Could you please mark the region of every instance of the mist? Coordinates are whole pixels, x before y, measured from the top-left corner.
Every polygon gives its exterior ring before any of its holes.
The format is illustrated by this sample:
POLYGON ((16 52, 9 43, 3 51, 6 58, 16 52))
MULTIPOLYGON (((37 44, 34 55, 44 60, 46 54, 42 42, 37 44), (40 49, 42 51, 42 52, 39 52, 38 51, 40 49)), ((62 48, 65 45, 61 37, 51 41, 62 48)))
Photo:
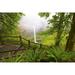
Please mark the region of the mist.
POLYGON ((20 18, 20 23, 19 27, 21 32, 23 35, 27 33, 29 35, 33 35, 34 31, 33 27, 34 28, 35 26, 36 33, 39 32, 43 31, 44 30, 45 30, 48 25, 47 20, 45 18, 41 18, 41 17, 37 15, 39 14, 27 14, 29 15, 22 16, 21 20, 20 18))

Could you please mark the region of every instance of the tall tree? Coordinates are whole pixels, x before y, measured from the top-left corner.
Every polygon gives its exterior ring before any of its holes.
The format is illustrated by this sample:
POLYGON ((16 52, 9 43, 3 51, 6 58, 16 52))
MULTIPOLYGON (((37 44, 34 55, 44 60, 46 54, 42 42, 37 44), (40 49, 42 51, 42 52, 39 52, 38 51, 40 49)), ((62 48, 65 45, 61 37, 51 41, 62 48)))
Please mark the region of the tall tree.
POLYGON ((71 26, 71 30, 70 30, 68 39, 66 45, 66 50, 69 51, 67 50, 71 51, 75 51, 75 13, 73 13, 73 17, 71 26))
MULTIPOLYGON (((63 13, 54 13, 56 14, 52 15, 52 18, 48 18, 50 16, 47 16, 48 19, 46 20, 48 20, 48 24, 51 26, 47 28, 49 29, 46 31, 46 33, 52 35, 50 34, 56 33, 55 45, 58 46, 60 46, 60 41, 61 43, 62 37, 63 39, 65 35, 66 36, 69 32, 71 27, 71 24, 72 20, 71 22, 72 18, 72 14, 71 13, 67 13, 61 12, 63 13)), ((46 14, 49 14, 47 13, 42 13, 42 12, 38 14, 42 17, 46 17, 46 14)))
POLYGON ((68 33, 70 29, 71 19, 72 15, 69 13, 55 13, 57 14, 53 15, 52 19, 49 20, 49 22, 52 26, 50 29, 50 33, 54 33, 55 32, 57 34, 55 44, 57 46, 59 46, 62 39, 62 35, 63 33, 68 34, 68 33))
POLYGON ((59 22, 57 27, 58 27, 56 39, 55 45, 58 46, 60 45, 61 37, 63 30, 63 25, 64 17, 64 13, 58 14, 59 16, 59 22))

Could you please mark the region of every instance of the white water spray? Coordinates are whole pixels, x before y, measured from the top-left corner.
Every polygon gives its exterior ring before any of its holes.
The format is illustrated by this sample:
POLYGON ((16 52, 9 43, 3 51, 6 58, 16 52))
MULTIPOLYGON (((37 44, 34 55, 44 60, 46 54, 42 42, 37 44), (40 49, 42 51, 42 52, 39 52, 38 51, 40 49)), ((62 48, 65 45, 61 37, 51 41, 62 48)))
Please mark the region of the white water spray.
POLYGON ((34 43, 37 43, 36 38, 36 31, 35 26, 33 26, 34 38, 34 43))
POLYGON ((46 30, 45 29, 48 25, 47 20, 44 19, 39 17, 38 15, 34 13, 33 16, 30 12, 30 15, 23 16, 20 21, 19 27, 21 31, 20 31, 23 37, 24 35, 26 38, 26 36, 30 39, 34 38, 33 39, 33 42, 38 43, 37 40, 37 35, 38 37, 37 32, 41 32, 42 30, 46 30))

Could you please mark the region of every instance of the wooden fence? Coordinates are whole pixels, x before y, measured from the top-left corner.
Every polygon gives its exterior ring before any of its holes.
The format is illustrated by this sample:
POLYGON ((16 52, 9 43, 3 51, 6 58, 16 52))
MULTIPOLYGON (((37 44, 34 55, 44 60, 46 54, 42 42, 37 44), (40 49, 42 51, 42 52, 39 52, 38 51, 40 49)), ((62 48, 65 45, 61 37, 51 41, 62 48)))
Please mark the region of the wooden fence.
POLYGON ((23 45, 25 40, 26 43, 27 41, 27 45, 30 47, 32 44, 39 45, 40 49, 42 46, 46 46, 48 45, 44 45, 39 43, 35 43, 31 41, 24 38, 25 37, 17 36, 0 36, 0 38, 2 38, 0 41, 0 45, 7 44, 14 44, 15 46, 16 43, 20 45, 23 45))
MULTIPOLYGON (((0 38, 2 38, 0 41, 0 47, 2 46, 8 46, 9 47, 8 50, 5 48, 4 47, 2 51, 1 48, 0 49, 0 55, 3 53, 7 53, 5 52, 13 54, 12 53, 15 52, 21 51, 25 50, 33 48, 31 49, 36 50, 36 48, 41 48, 39 49, 44 48, 44 49, 49 47, 51 46, 47 46, 39 43, 35 43, 31 41, 24 38, 25 37, 17 36, 0 36, 0 38), (11 47, 12 45, 16 45, 14 46, 18 45, 19 47, 12 49, 11 47), (11 49, 11 50, 10 51, 10 49, 11 49)), ((14 56, 15 55, 13 55, 13 56, 14 56)))

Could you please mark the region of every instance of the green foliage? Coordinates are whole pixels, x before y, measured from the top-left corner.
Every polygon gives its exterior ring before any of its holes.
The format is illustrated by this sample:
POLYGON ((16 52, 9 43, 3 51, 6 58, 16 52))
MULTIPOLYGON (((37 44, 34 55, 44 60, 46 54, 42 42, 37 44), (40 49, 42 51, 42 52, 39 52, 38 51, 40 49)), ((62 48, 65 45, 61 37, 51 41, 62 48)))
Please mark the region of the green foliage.
MULTIPOLYGON (((66 37, 67 37, 70 30, 72 21, 71 20, 73 15, 70 13, 57 13, 51 18, 53 19, 48 20, 49 24, 53 25, 50 27, 48 27, 48 30, 44 32, 39 33, 38 35, 41 36, 41 43, 45 44, 44 45, 44 46, 40 48, 41 47, 34 45, 36 44, 31 43, 30 47, 28 47, 28 42, 23 40, 24 45, 25 47, 25 51, 17 52, 15 58, 14 56, 13 58, 11 54, 10 57, 7 59, 2 58, 2 61, 7 62, 70 62, 75 61, 75 52, 70 52, 64 51, 64 48, 67 40, 66 37), (55 41, 60 43, 60 46, 54 46, 55 42, 55 41), (50 46, 52 47, 49 47, 50 46)), ((11 34, 13 32, 14 35, 16 30, 17 31, 18 31, 17 27, 19 19, 21 18, 22 14, 20 13, 0 13, 0 36, 3 35, 11 34)), ((48 18, 50 14, 47 12, 45 13, 44 11, 43 13, 39 13, 39 14, 41 17, 45 17, 46 19, 48 18)), ((6 38, 3 40, 11 40, 16 41, 19 39, 6 38)), ((1 36, 0 39, 1 41, 1 36)))
POLYGON ((71 26, 71 21, 72 23, 71 18, 72 20, 72 15, 69 13, 56 13, 50 21, 49 19, 49 23, 53 24, 52 25, 51 30, 50 28, 50 32, 55 33, 53 32, 57 32, 56 41, 55 45, 60 46, 61 38, 62 40, 62 35, 63 33, 68 34, 70 30, 71 26))
POLYGON ((62 49, 63 48, 55 47, 48 47, 46 48, 38 48, 34 50, 35 49, 28 49, 24 51, 18 52, 16 55, 16 57, 12 57, 12 55, 10 58, 6 59, 2 58, 2 61, 5 62, 71 62, 75 61, 75 52, 67 52, 62 49))
MULTIPOLYGON (((62 40, 64 37, 64 36, 68 35, 71 28, 72 19, 73 15, 72 13, 65 13, 61 12, 63 13, 55 13, 55 15, 53 15, 51 19, 49 18, 48 17, 50 16, 47 16, 48 20, 48 23, 50 26, 49 25, 47 29, 44 33, 44 35, 48 34, 49 35, 53 35, 54 33, 58 34, 56 35, 56 39, 54 39, 55 41, 55 45, 60 46, 60 44, 62 40)), ((42 17, 46 17, 46 15, 44 15, 49 13, 44 13, 42 12, 38 14, 42 17)), ((66 39, 65 38, 65 40, 66 40, 66 39)))
POLYGON ((71 27, 71 24, 72 20, 71 22, 72 18, 72 14, 70 13, 57 13, 51 17, 53 18, 49 20, 48 19, 49 24, 53 25, 52 26, 50 30, 52 30, 49 32, 58 32, 58 29, 61 28, 61 31, 65 31, 63 32, 68 33, 69 32, 71 27))
MULTIPOLYGON (((75 52, 67 52, 62 49, 63 48, 56 47, 51 48, 53 49, 48 50, 48 58, 54 57, 53 58, 57 61, 55 62, 71 62, 75 61, 75 52)), ((49 59, 49 60, 50 60, 51 59, 49 59)))
POLYGON ((28 49, 30 50, 26 50, 19 58, 18 57, 16 61, 19 62, 40 62, 41 58, 44 58, 45 57, 44 53, 45 55, 45 51, 42 50, 44 49, 38 49, 34 50, 32 49, 28 49))
POLYGON ((49 60, 50 58, 54 58, 56 61, 57 62, 62 61, 62 54, 65 52, 60 48, 56 47, 52 47, 51 49, 47 51, 48 53, 49 60))
POLYGON ((37 14, 41 17, 43 17, 48 18, 50 14, 49 12, 41 12, 37 14))
POLYGON ((11 32, 15 31, 18 24, 18 22, 22 15, 22 13, 0 13, 0 35, 5 35, 10 33, 11 35, 11 32))
POLYGON ((42 33, 38 36, 41 36, 41 43, 46 45, 50 45, 51 46, 55 44, 55 39, 56 33, 51 34, 53 35, 42 33))
POLYGON ((51 47, 53 48, 47 48, 46 50, 44 49, 39 49, 41 50, 37 49, 35 51, 33 50, 29 50, 25 51, 24 55, 20 58, 19 62, 70 62, 75 61, 75 52, 67 52, 65 51, 61 48, 55 47, 51 47))

